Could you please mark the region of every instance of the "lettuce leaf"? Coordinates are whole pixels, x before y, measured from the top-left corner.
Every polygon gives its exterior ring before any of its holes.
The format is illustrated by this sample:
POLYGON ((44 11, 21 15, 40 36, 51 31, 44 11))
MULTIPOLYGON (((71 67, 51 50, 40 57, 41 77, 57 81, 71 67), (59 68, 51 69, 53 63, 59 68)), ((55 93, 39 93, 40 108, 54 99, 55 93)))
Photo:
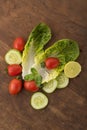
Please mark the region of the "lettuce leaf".
POLYGON ((79 48, 77 42, 74 41, 69 39, 62 39, 64 40, 60 40, 54 43, 54 44, 44 51, 41 52, 41 56, 40 53, 35 57, 36 65, 34 66, 41 75, 42 77, 42 83, 47 82, 51 80, 56 78, 61 72, 62 71, 63 71, 65 64, 69 61, 71 61, 76 60, 79 55, 79 48), (43 63, 44 61, 47 57, 56 57, 60 60, 60 64, 57 68, 50 70, 45 69, 47 68, 42 68, 41 65, 42 61, 43 63))
POLYGON ((79 48, 77 42, 74 41, 69 39, 64 39, 60 40, 56 42, 50 47, 45 51, 46 57, 52 57, 50 56, 57 57, 60 55, 64 56, 65 57, 65 61, 67 62, 72 60, 76 60, 79 55, 79 48))
POLYGON ((35 27, 30 34, 24 49, 22 59, 22 76, 24 80, 24 76, 30 73, 31 72, 31 68, 34 66, 35 62, 34 58, 43 48, 46 43, 50 40, 51 36, 51 31, 49 27, 45 24, 43 23, 41 23, 35 27))

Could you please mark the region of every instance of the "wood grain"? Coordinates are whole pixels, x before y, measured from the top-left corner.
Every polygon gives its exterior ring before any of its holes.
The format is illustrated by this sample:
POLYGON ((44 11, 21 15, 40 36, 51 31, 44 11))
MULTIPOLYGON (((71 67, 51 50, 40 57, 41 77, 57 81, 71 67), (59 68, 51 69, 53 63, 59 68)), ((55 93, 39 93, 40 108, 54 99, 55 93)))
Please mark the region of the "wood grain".
POLYGON ((72 0, 74 1, 66 0, 68 1, 60 0, 20 0, 22 1, 14 0, 0 0, 0 130, 87 130, 87 0, 72 0), (69 86, 65 89, 56 91, 52 94, 46 94, 49 99, 49 104, 47 108, 43 110, 37 111, 32 109, 30 105, 30 100, 32 93, 27 92, 23 89, 21 93, 16 96, 9 95, 8 90, 8 85, 11 78, 6 74, 5 69, 7 66, 4 60, 4 56, 8 50, 12 48, 12 44, 15 37, 22 36, 27 40, 29 34, 34 26, 41 22, 44 22, 49 25, 52 30, 53 35, 51 40, 46 47, 47 47, 57 40, 64 38, 70 38, 77 41, 79 45, 81 52, 78 60, 82 66, 82 71, 80 75, 76 78, 71 80, 69 86))

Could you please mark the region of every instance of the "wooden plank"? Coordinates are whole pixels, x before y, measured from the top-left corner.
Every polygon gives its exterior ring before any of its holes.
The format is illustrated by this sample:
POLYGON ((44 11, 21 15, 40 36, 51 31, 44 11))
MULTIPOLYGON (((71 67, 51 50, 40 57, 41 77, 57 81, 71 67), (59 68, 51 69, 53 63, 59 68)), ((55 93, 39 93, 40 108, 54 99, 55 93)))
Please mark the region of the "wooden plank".
POLYGON ((87 73, 86 75, 87 69, 87 57, 86 59, 87 53, 87 14, 86 16, 87 8, 87 2, 86 0, 82 1, 76 0, 71 1, 69 0, 66 1, 62 0, 44 0, 31 0, 33 1, 25 0, 20 0, 22 1, 14 0, 0 0, 0 88, 1 86, 0 95, 0 130, 56 130, 86 130, 87 128, 87 79, 86 81, 87 73), (40 22, 45 22, 51 27, 53 36, 51 40, 46 47, 50 46, 52 44, 57 40, 64 38, 70 38, 77 41, 79 45, 81 52, 79 57, 78 60, 82 66, 82 70, 81 74, 77 78, 70 80, 70 82, 69 86, 65 89, 59 91, 59 90, 56 91, 52 94, 45 94, 48 96, 49 100, 49 104, 47 108, 39 111, 34 110, 30 105, 30 100, 32 93, 27 92, 23 89, 21 93, 16 96, 13 96, 9 95, 8 90, 8 85, 10 81, 12 78, 7 75, 5 71, 7 65, 4 60, 4 57, 7 51, 11 48, 12 48, 12 44, 15 37, 22 36, 27 40, 29 34, 34 26, 35 26, 40 22))

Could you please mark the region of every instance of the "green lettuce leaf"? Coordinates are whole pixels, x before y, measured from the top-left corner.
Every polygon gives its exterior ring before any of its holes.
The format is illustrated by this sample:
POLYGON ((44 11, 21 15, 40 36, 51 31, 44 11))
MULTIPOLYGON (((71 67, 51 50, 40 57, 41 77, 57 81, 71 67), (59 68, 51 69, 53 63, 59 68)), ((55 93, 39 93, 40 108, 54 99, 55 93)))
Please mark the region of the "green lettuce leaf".
POLYGON ((62 71, 63 71, 65 64, 70 61, 76 60, 79 55, 79 48, 77 42, 74 41, 69 39, 62 39, 64 40, 60 40, 56 42, 50 47, 44 51, 43 52, 42 51, 40 56, 40 54, 35 57, 36 65, 34 66, 40 74, 42 77, 42 83, 47 82, 51 80, 56 78, 61 72, 62 71), (51 70, 47 70, 45 66, 45 68, 41 67, 41 65, 47 57, 55 57, 59 59, 60 63, 60 65, 56 68, 51 70))
POLYGON ((31 68, 34 66, 35 62, 34 57, 41 51, 42 51, 43 48, 46 43, 50 40, 51 36, 51 31, 49 27, 45 24, 44 23, 40 23, 40 24, 36 26, 30 34, 24 49, 22 59, 22 76, 24 80, 24 76, 30 73, 31 72, 31 68))
POLYGON ((51 57, 51 56, 55 57, 59 57, 59 55, 61 55, 65 57, 65 61, 67 62, 72 60, 76 60, 79 55, 79 48, 77 42, 74 41, 69 39, 62 39, 64 40, 60 40, 56 42, 50 47, 45 51, 46 57, 51 57))

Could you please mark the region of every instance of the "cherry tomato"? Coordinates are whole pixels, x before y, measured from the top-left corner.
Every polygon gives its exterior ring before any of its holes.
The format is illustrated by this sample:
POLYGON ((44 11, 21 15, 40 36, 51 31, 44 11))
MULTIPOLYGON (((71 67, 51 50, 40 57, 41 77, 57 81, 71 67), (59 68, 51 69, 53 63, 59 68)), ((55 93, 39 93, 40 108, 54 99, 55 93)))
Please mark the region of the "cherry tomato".
POLYGON ((27 90, 31 92, 34 92, 39 90, 39 87, 37 86, 35 81, 33 80, 31 81, 25 81, 24 84, 24 88, 27 90))
POLYGON ((25 42, 23 38, 21 37, 19 37, 15 39, 13 43, 13 48, 14 48, 20 51, 23 51, 25 44, 25 42))
POLYGON ((22 88, 22 80, 14 79, 10 81, 9 86, 9 93, 12 95, 18 94, 21 90, 22 88))
POLYGON ((10 76, 15 76, 19 75, 22 71, 22 67, 20 65, 16 64, 11 64, 13 65, 10 65, 7 67, 8 73, 10 76))
POLYGON ((52 69, 56 68, 59 64, 59 59, 57 58, 52 57, 48 57, 45 61, 45 66, 46 64, 47 69, 52 69))

